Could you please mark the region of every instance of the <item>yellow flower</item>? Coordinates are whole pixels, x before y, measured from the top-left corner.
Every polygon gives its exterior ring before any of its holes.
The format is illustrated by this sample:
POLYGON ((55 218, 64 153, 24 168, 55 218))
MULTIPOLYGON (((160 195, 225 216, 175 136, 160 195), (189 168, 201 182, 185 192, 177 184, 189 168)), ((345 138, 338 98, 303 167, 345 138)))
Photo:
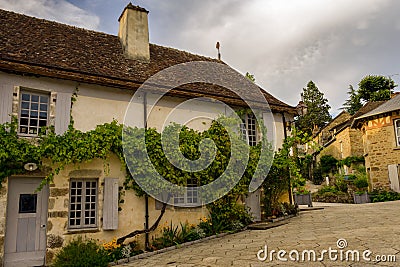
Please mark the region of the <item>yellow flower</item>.
POLYGON ((205 221, 206 223, 208 219, 205 217, 201 218, 200 220, 205 223, 205 221))

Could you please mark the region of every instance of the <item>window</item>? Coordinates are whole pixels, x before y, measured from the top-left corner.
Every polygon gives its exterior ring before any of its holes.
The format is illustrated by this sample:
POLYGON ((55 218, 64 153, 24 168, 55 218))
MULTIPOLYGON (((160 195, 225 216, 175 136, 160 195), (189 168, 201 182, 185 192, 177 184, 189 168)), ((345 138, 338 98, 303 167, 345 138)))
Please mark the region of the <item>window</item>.
POLYGON ((241 132, 244 138, 250 146, 254 146, 257 144, 257 140, 256 119, 254 115, 252 114, 246 114, 244 118, 242 118, 242 122, 240 126, 241 132))
POLYGON ((394 121, 395 128, 396 144, 399 148, 400 146, 400 119, 398 119, 394 121))
POLYGON ((79 179, 71 179, 70 186, 70 199, 69 222, 69 228, 88 228, 97 226, 97 180, 79 179))
POLYGON ((198 195, 198 187, 197 189, 198 184, 196 179, 188 179, 187 182, 187 189, 185 193, 183 194, 179 194, 174 196, 174 204, 187 204, 189 205, 201 203, 200 202, 198 195))
POLYGON ((19 125, 19 132, 21 135, 36 136, 39 134, 41 127, 46 127, 48 122, 49 104, 49 95, 43 94, 22 90, 20 100, 19 125))

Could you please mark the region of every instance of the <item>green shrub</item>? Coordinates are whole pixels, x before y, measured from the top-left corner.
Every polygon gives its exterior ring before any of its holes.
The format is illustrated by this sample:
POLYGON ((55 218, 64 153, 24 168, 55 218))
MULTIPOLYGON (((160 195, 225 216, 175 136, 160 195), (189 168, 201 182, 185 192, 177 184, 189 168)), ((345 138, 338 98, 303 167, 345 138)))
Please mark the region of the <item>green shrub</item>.
POLYGON ((325 180, 324 179, 322 172, 322 169, 320 164, 318 164, 316 168, 313 169, 313 183, 317 185, 323 184, 321 183, 325 180))
POLYGON ((359 176, 361 177, 356 177, 358 178, 354 180, 354 185, 360 190, 366 190, 364 189, 368 188, 368 182, 366 178, 367 177, 359 176))
POLYGON ((346 193, 348 190, 348 186, 343 177, 337 177, 335 183, 335 187, 336 187, 338 191, 346 193))
POLYGON ((320 161, 322 174, 328 174, 334 171, 337 167, 338 160, 332 156, 330 155, 325 155, 321 157, 320 161))
POLYGON ((334 186, 326 186, 322 187, 321 189, 319 189, 317 193, 320 195, 321 195, 328 192, 331 193, 336 194, 338 191, 336 187, 334 186))
POLYGON ((187 223, 181 224, 180 222, 180 226, 174 226, 171 221, 170 226, 163 226, 162 233, 161 237, 155 238, 152 244, 155 249, 159 249, 172 246, 179 244, 196 240, 205 237, 204 231, 198 226, 192 225, 187 223))
POLYGON ((84 267, 93 266, 102 267, 102 266, 106 267, 110 261, 110 258, 107 252, 93 240, 89 239, 84 241, 81 237, 76 238, 78 239, 73 240, 59 251, 54 261, 53 266, 58 267, 71 267, 69 266, 84 267))
POLYGON ((376 189, 370 193, 370 196, 371 202, 380 202, 393 201, 400 200, 400 193, 399 193, 392 191, 388 191, 380 189, 376 189))

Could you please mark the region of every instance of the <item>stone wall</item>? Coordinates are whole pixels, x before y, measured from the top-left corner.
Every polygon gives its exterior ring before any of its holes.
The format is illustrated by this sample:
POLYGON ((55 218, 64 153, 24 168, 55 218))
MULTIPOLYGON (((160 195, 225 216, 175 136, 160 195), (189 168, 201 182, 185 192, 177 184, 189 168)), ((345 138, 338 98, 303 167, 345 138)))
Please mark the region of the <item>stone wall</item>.
POLYGON ((368 125, 364 126, 364 133, 363 137, 366 156, 366 166, 369 177, 369 181, 372 188, 371 189, 382 187, 389 188, 388 165, 395 164, 400 164, 400 147, 396 147, 395 133, 394 131, 393 120, 400 118, 400 115, 386 117, 385 120, 378 123, 374 120, 369 121, 368 125))
POLYGON ((345 129, 336 134, 335 139, 327 146, 321 151, 317 158, 318 162, 320 160, 321 156, 326 155, 330 155, 334 157, 339 160, 345 159, 350 156, 363 156, 363 151, 362 132, 358 130, 349 128, 351 127, 346 127, 345 129))
MULTIPOLYGON (((80 164, 79 168, 72 166, 64 170, 54 178, 54 183, 50 185, 50 190, 47 233, 47 262, 51 262, 54 256, 61 247, 78 236, 82 236, 86 238, 92 238, 106 243, 116 237, 120 237, 133 231, 143 229, 145 221, 145 204, 144 197, 136 197, 134 190, 124 191, 120 196, 123 203, 119 204, 118 230, 102 230, 103 202, 104 177, 119 178, 119 186, 122 187, 125 179, 125 173, 121 169, 121 165, 119 159, 115 156, 111 156, 109 160, 109 172, 104 172, 104 162, 101 160, 94 160, 89 163, 80 164), (90 178, 98 177, 98 227, 92 229, 74 230, 68 228, 69 190, 69 182, 71 176, 75 177, 90 178)), ((209 215, 205 207, 188 209, 171 207, 167 209, 161 222, 164 224, 171 221, 175 224, 186 221, 193 224, 197 224, 200 218, 209 215)), ((151 226, 158 216, 161 210, 156 209, 155 199, 149 198, 149 224, 151 226)), ((135 239, 143 248, 144 242, 144 236, 140 236, 135 239)), ((149 236, 150 238, 160 232, 159 230, 149 236)))

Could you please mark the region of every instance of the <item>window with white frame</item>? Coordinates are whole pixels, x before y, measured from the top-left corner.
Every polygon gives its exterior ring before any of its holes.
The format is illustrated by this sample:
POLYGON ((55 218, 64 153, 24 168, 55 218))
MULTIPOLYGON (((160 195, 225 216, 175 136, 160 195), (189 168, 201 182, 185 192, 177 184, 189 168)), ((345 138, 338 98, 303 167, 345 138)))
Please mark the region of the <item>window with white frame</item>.
POLYGON ((40 132, 42 128, 48 126, 49 104, 49 98, 50 98, 48 94, 38 93, 33 91, 21 90, 20 96, 19 125, 18 132, 22 135, 33 136, 37 136, 40 132))
POLYGON ((97 180, 93 179, 71 179, 70 184, 70 194, 69 217, 69 228, 89 228, 97 226, 97 212, 98 184, 97 180))
POLYGON ((396 144, 399 148, 400 146, 400 119, 398 119, 394 121, 395 131, 396 140, 396 144))
POLYGON ((180 194, 174 195, 173 202, 174 200, 174 204, 196 204, 200 203, 199 197, 198 194, 198 184, 196 179, 189 179, 188 178, 186 187, 187 187, 186 191, 182 194, 180 194))
POLYGON ((257 124, 255 116, 252 114, 247 114, 242 118, 242 122, 240 126, 241 132, 244 138, 250 146, 254 146, 257 145, 257 128, 256 124, 257 124))

